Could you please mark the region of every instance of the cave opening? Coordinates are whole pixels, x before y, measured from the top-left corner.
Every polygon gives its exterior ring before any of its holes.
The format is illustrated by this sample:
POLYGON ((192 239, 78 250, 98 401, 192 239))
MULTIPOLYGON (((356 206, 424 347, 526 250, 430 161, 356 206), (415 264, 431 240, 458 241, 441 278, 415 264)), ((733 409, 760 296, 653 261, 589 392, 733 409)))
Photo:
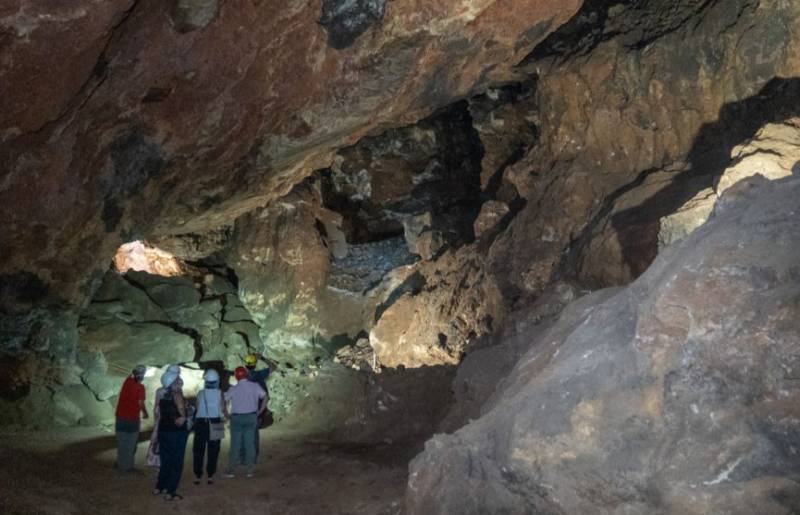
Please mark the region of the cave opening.
MULTIPOLYGON (((380 514, 800 514, 800 351, 800 223, 800 3, 750 0, 508 0, 420 2, 375 0, 276 3, 193 0, 43 3, 10 0, 0 10, 0 414, 0 513, 183 513, 380 514), (245 438, 257 401, 226 420, 217 470, 195 466, 194 446, 212 433, 208 417, 187 434, 184 459, 154 468, 146 451, 160 437, 153 407, 158 389, 180 369, 184 398, 197 412, 212 413, 200 392, 215 374, 223 393, 244 391, 256 376, 234 377, 250 355, 265 375, 268 411, 245 438), (120 416, 126 386, 140 374, 149 418, 120 416), (176 493, 156 479, 163 470, 184 471, 176 493), (136 470, 124 473, 124 444, 136 470)), ((169 457, 176 438, 161 434, 169 457)))

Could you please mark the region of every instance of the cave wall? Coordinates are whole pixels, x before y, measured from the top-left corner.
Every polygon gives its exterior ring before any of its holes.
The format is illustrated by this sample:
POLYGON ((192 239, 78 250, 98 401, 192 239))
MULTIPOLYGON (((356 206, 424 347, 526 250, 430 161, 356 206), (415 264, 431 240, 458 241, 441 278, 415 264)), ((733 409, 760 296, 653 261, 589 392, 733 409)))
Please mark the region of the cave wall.
POLYGON ((513 65, 579 8, 579 0, 554 5, 536 0, 516 0, 513 17, 504 2, 394 1, 374 9, 333 1, 265 3, 259 0, 239 0, 225 3, 146 0, 117 0, 112 2, 40 3, 13 0, 0 9, 0 86, 3 91, 0 125, 2 247, 14 249, 0 256, 3 289, 9 305, 21 305, 30 297, 42 314, 21 316, 4 306, 3 335, 42 342, 51 335, 38 327, 62 316, 71 319, 90 296, 106 263, 120 243, 141 238, 212 230, 285 194, 312 171, 329 165, 336 149, 353 143, 371 131, 413 122, 492 81, 513 75, 513 65))
POLYGON ((596 287, 628 283, 646 268, 658 252, 659 221, 704 189, 711 187, 730 161, 730 150, 769 121, 777 121, 791 112, 793 88, 781 84, 798 73, 798 10, 791 2, 729 2, 633 3, 593 2, 562 31, 549 38, 525 65, 540 74, 537 89, 540 133, 538 145, 506 170, 505 178, 514 184, 528 203, 491 251, 490 266, 506 294, 524 296, 535 293, 555 275, 574 275, 596 287), (571 30, 587 36, 588 40, 573 41, 571 30), (653 24, 665 30, 652 32, 648 27, 653 24), (625 22, 638 29, 625 29, 625 22))
POLYGON ((711 220, 693 233, 665 250, 642 276, 625 288, 601 290, 570 305, 556 323, 543 329, 533 323, 521 331, 528 348, 483 405, 483 415, 452 434, 435 436, 411 463, 406 503, 408 513, 675 513, 788 514, 797 512, 800 463, 795 450, 799 442, 797 365, 798 319, 798 208, 800 179, 796 176, 771 181, 759 174, 727 189, 716 204, 711 220))
MULTIPOLYGON (((451 432, 488 411, 488 402, 534 336, 549 329, 566 303, 598 287, 626 284, 643 273, 661 251, 706 221, 723 190, 755 170, 776 178, 794 171, 798 52, 798 7, 786 1, 548 2, 342 2, 178 1, 130 0, 83 8, 15 3, 0 7, 0 87, 9 92, 0 102, 0 216, 0 245, 13 251, 0 254, 0 366, 18 378, 3 384, 4 411, 48 403, 65 395, 99 397, 83 376, 93 370, 92 385, 110 392, 107 354, 128 352, 126 343, 169 341, 171 355, 196 359, 197 339, 161 322, 188 328, 200 337, 203 356, 233 366, 247 348, 256 350, 279 364, 270 382, 270 406, 279 421, 304 433, 368 441, 426 436, 435 430, 451 432), (105 269, 119 243, 142 237, 187 261, 210 260, 235 271, 239 282, 211 295, 203 280, 157 280, 143 289, 175 289, 194 299, 187 308, 151 307, 135 289, 118 296, 105 269), (64 78, 57 95, 31 79, 44 70, 64 78), (78 32, 67 60, 47 50, 78 32), (104 358, 86 359, 86 342, 104 358), (36 14, 48 8, 60 15, 45 19, 36 14)), ((64 416, 65 423, 91 423, 109 415, 105 414, 64 416)))

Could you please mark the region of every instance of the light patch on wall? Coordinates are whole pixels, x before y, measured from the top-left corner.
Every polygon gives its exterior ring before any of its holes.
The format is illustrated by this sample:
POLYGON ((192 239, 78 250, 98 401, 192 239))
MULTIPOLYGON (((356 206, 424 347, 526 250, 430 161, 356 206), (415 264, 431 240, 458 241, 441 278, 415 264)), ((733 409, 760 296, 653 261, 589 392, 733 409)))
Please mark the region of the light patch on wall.
POLYGON ((113 260, 114 269, 120 273, 125 273, 131 270, 146 272, 153 275, 168 276, 184 275, 186 271, 182 263, 173 255, 163 250, 151 246, 143 241, 134 241, 123 245, 119 248, 113 260))

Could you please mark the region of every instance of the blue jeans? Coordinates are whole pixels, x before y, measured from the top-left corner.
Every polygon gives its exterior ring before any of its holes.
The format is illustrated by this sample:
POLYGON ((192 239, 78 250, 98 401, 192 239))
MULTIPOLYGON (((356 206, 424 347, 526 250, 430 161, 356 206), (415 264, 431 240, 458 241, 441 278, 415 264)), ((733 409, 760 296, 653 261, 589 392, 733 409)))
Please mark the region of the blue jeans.
POLYGON ((230 428, 231 438, 231 445, 229 453, 229 472, 234 472, 238 464, 243 464, 246 468, 248 472, 252 471, 255 461, 255 436, 257 420, 256 412, 247 414, 232 414, 230 428))
POLYGON ((184 430, 176 431, 159 431, 158 436, 160 461, 161 461, 156 488, 160 490, 164 490, 169 494, 175 495, 182 474, 186 445, 188 437, 188 431, 184 430))

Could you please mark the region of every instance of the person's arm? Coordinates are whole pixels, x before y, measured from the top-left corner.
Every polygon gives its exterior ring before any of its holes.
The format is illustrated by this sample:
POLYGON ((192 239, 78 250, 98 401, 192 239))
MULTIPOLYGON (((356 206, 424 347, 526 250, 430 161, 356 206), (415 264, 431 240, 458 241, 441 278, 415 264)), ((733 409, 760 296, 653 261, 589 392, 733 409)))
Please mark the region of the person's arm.
POLYGON ((227 407, 230 400, 230 397, 231 389, 228 389, 228 391, 224 392, 223 397, 223 408, 224 414, 226 418, 229 418, 230 414, 228 411, 227 407))
POLYGON ((146 399, 146 395, 144 387, 139 383, 140 388, 139 391, 139 409, 141 413, 143 419, 148 419, 149 417, 148 413, 146 409, 145 401, 146 399))
POLYGON ((257 413, 257 417, 263 414, 266 409, 267 401, 266 394, 267 393, 262 390, 261 389, 260 395, 259 408, 257 413))
POLYGON ((229 416, 227 408, 227 403, 225 400, 224 395, 221 391, 220 398, 220 406, 221 412, 223 416, 226 420, 229 416))
POLYGON ((180 416, 176 418, 175 423, 177 426, 181 426, 186 420, 186 410, 184 397, 180 392, 175 392, 173 398, 179 412, 180 416))

